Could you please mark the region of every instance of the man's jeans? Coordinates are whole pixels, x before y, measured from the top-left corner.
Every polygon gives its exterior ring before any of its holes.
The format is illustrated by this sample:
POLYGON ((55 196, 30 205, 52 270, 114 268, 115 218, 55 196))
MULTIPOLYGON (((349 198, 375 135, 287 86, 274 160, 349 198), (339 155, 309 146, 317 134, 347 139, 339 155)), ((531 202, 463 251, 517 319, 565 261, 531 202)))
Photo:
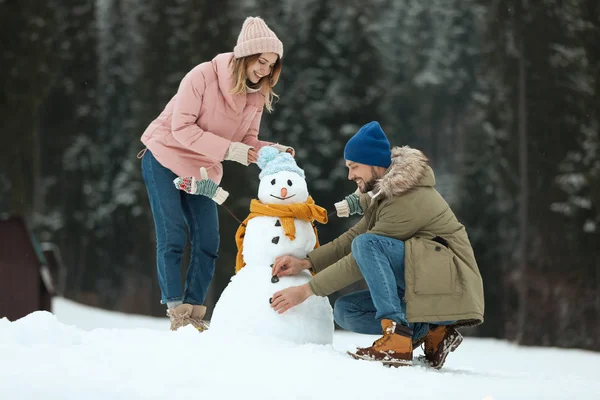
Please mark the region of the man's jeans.
MULTIPOLYGON (((374 234, 361 234, 352 241, 352 253, 360 269, 369 289, 353 293, 340 297, 334 305, 334 320, 343 328, 350 331, 366 334, 382 334, 381 319, 389 319, 413 329, 413 340, 418 340, 428 333, 429 323, 409 323, 406 318, 406 304, 404 300, 405 286, 405 247, 403 241, 374 234)), ((435 323, 439 325, 445 325, 453 323, 448 321, 435 323)))
POLYGON ((207 291, 213 277, 220 242, 216 202, 205 196, 188 194, 176 188, 173 181, 177 176, 171 171, 160 164, 148 149, 142 158, 142 173, 146 186, 154 219, 156 234, 158 279, 162 294, 161 303, 182 301, 184 303, 195 305, 203 305, 207 291), (182 255, 187 241, 187 233, 186 226, 189 231, 191 247, 190 262, 187 272, 186 284, 183 295, 180 268, 182 255))

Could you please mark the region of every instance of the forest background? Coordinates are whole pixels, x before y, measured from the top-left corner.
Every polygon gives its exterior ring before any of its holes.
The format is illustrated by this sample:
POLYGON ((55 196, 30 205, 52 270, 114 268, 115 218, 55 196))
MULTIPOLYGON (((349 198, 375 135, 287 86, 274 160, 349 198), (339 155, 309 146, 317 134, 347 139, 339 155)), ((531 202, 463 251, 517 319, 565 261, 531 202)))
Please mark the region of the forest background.
MULTIPOLYGON (((347 179, 342 155, 345 142, 363 123, 378 120, 394 145, 408 145, 425 151, 436 173, 437 186, 468 230, 484 281, 486 301, 485 324, 468 332, 473 335, 510 339, 522 344, 600 349, 600 159, 599 138, 600 104, 600 3, 596 0, 485 0, 305 0, 219 0, 0 0, 0 215, 24 215, 38 238, 57 244, 67 269, 59 284, 65 297, 104 308, 151 315, 165 315, 156 280, 153 222, 136 154, 144 147, 138 138, 175 92, 183 75, 196 65, 233 48, 245 16, 262 16, 284 43, 283 73, 275 91, 281 96, 272 114, 264 113, 260 138, 294 146, 314 201, 332 211, 334 204, 356 188, 347 179)), ((242 220, 258 187, 258 168, 226 163, 222 186, 232 194, 226 204, 242 220)), ((220 207, 221 251, 207 304, 211 310, 234 271, 236 221, 220 207)), ((333 218, 318 230, 322 244, 336 237, 357 220, 333 218)))

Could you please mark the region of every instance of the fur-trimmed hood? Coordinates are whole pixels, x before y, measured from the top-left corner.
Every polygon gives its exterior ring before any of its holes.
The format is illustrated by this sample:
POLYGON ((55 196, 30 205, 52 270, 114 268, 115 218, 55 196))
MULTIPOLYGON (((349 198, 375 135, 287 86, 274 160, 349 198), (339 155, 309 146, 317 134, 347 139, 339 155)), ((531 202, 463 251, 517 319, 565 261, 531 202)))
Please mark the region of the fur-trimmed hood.
POLYGON ((435 186, 435 177, 433 171, 429 166, 428 159, 421 151, 407 146, 398 147, 392 148, 392 164, 381 179, 377 183, 373 191, 377 197, 387 198, 404 194, 419 186, 431 187, 435 186))

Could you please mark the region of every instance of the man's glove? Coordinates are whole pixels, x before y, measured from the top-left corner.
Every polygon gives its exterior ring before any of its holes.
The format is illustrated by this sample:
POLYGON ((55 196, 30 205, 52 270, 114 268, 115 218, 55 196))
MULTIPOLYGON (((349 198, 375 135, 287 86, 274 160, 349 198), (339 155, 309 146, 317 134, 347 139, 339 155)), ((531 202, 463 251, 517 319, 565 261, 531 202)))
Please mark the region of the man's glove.
POLYGON ((232 142, 229 147, 225 155, 224 160, 233 161, 237 162, 246 166, 250 165, 249 164, 248 157, 248 151, 253 148, 253 147, 240 142, 232 142))
POLYGON ((354 193, 346 197, 341 201, 334 204, 337 212, 337 217, 347 217, 356 214, 363 215, 363 210, 360 203, 359 194, 354 193))
POLYGON ((205 167, 201 167, 200 170, 201 180, 197 180, 193 177, 179 177, 174 180, 174 183, 177 189, 182 190, 189 194, 199 195, 203 195, 210 198, 218 204, 221 205, 228 197, 229 193, 220 187, 213 181, 208 178, 208 174, 205 167))

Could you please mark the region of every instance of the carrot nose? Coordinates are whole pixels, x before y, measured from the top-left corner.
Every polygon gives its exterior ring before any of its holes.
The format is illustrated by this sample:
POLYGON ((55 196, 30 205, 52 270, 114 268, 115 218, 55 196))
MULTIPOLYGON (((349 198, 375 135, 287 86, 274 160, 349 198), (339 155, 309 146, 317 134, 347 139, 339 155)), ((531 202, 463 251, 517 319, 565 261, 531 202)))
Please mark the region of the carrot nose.
POLYGON ((281 191, 281 196, 282 198, 286 198, 287 196, 287 190, 286 188, 282 188, 281 191))

